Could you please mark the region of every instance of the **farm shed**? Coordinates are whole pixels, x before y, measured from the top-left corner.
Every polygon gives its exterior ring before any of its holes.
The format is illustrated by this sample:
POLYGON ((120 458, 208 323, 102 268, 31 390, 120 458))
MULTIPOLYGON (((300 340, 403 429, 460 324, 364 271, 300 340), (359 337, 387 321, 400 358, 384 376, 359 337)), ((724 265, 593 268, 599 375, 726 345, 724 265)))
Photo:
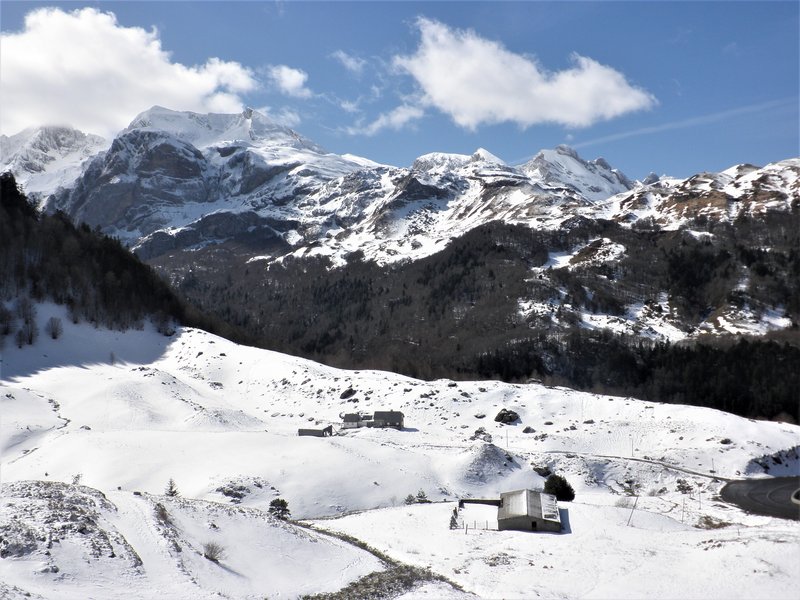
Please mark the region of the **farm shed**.
POLYGON ((561 522, 556 497, 550 494, 526 489, 501 493, 501 504, 498 510, 498 530, 549 531, 557 532, 561 531, 561 522))

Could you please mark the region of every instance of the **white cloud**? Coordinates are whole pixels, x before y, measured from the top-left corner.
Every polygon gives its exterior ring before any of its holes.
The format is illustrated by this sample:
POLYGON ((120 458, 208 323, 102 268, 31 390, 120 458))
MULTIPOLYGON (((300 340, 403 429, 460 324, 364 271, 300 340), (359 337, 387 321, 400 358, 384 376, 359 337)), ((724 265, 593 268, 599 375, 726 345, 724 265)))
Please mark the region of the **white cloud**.
POLYGON ((299 98, 308 98, 312 96, 312 91, 305 86, 308 76, 306 72, 300 69, 296 69, 285 65, 277 65, 269 67, 268 72, 270 77, 281 92, 289 96, 299 98))
POLYGON ((0 82, 3 98, 3 109, 0 115, 0 131, 13 134, 26 127, 48 124, 68 124, 85 131, 111 136, 127 125, 134 115, 157 104, 174 109, 202 112, 237 112, 243 109, 242 94, 258 87, 252 71, 238 63, 211 58, 203 65, 191 67, 172 61, 169 52, 163 51, 157 30, 121 26, 113 13, 88 8, 67 12, 53 8, 32 10, 26 17, 23 31, 0 35, 0 82))
POLYGON ((356 113, 360 110, 358 101, 340 100, 339 103, 340 108, 346 112, 351 113, 356 113))
POLYGON ((424 110, 418 106, 404 104, 397 107, 387 113, 383 113, 370 124, 363 126, 355 126, 347 128, 347 132, 352 135, 365 135, 372 136, 385 129, 399 130, 408 124, 424 116, 424 110))
POLYGON ((416 22, 422 37, 415 55, 394 57, 394 65, 413 76, 424 94, 423 102, 449 115, 458 125, 473 130, 481 124, 512 122, 524 127, 546 122, 557 123, 573 127, 582 127, 632 111, 650 108, 657 102, 653 95, 628 83, 621 73, 590 58, 575 54, 571 57, 575 66, 559 72, 547 72, 532 58, 510 52, 499 43, 482 38, 472 31, 454 30, 437 21, 421 18, 416 22))
POLYGON ((360 74, 363 70, 366 64, 366 60, 352 55, 342 50, 336 50, 331 56, 337 60, 348 70, 356 74, 360 74))
POLYGON ((261 113, 267 116, 274 121, 282 125, 293 128, 299 125, 302 119, 298 112, 288 107, 283 107, 279 109, 274 109, 268 106, 267 106, 256 109, 261 113))

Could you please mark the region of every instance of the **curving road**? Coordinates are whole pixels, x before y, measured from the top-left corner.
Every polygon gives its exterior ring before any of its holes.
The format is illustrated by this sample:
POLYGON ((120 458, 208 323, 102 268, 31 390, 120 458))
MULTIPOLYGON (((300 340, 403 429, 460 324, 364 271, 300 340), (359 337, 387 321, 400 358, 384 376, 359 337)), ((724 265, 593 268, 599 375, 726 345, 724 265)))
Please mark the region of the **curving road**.
POLYGON ((757 514, 788 519, 800 520, 800 505, 793 503, 791 498, 793 493, 800 488, 800 477, 778 477, 776 478, 741 480, 730 482, 723 487, 720 493, 723 500, 732 503, 749 512, 757 514))

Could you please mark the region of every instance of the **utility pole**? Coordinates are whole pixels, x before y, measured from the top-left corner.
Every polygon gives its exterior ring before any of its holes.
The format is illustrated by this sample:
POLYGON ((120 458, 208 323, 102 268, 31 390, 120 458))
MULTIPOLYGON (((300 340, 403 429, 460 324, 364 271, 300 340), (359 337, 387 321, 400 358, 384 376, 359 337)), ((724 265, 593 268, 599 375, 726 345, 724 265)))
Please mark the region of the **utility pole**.
POLYGON ((626 526, 630 526, 630 523, 638 501, 639 496, 635 496, 635 501, 633 506, 626 526))

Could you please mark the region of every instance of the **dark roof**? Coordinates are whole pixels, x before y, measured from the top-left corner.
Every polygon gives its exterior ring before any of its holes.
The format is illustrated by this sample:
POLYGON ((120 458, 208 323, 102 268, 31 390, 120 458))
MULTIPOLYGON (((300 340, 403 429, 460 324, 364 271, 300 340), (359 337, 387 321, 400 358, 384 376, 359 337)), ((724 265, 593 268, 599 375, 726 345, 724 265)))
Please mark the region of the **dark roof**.
POLYGON ((357 422, 361 421, 361 418, 359 414, 355 413, 349 413, 344 415, 343 420, 345 422, 357 422))
POLYGON ((399 411, 375 411, 374 416, 375 419, 388 420, 402 420, 404 417, 403 413, 399 411))

